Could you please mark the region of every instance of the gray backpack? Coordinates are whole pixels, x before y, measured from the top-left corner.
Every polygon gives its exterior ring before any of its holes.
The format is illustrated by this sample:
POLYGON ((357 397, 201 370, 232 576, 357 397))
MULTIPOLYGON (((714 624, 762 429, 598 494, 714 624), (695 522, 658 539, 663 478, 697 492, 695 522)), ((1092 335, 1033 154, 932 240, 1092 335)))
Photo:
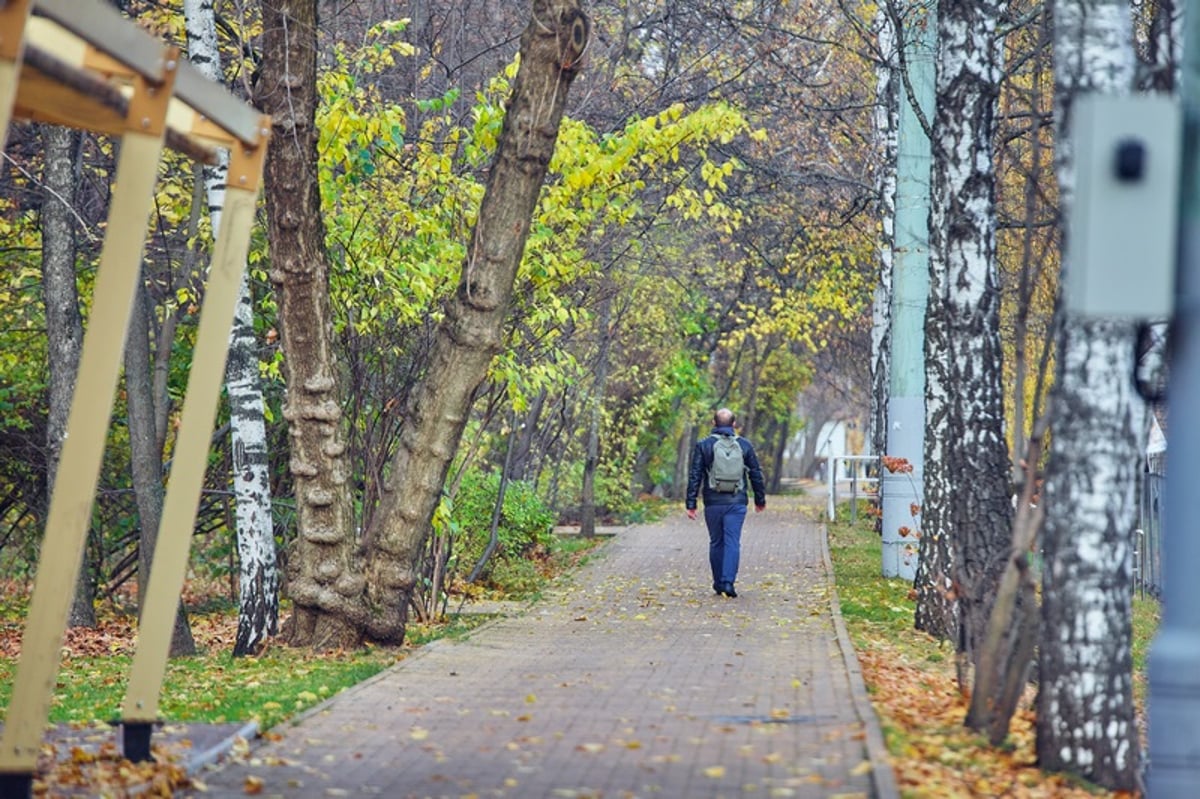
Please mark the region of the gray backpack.
POLYGON ((708 486, 710 490, 721 493, 737 493, 744 487, 744 473, 745 469, 743 451, 736 436, 714 434, 714 442, 712 450, 712 462, 708 474, 708 486))

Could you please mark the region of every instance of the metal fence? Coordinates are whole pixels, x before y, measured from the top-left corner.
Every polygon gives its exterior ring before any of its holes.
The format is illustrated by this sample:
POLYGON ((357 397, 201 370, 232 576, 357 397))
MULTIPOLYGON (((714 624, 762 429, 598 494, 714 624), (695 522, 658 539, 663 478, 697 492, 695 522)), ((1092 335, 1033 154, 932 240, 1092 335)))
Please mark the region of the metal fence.
POLYGON ((857 519, 857 500, 861 498, 878 498, 879 471, 880 456, 847 456, 829 457, 826 469, 827 491, 827 512, 830 522, 836 518, 836 507, 841 500, 846 499, 850 500, 850 513, 852 521, 857 519), (840 486, 845 486, 847 491, 840 494, 840 486))
MULTIPOLYGON (((1140 595, 1161 598, 1162 588, 1162 548, 1164 475, 1144 471, 1140 494, 1139 526, 1135 533, 1134 574, 1134 588, 1140 595)), ((831 522, 835 517, 835 509, 840 502, 849 500, 853 519, 857 506, 857 499, 867 497, 878 498, 878 456, 839 456, 830 459, 827 468, 827 513, 831 522)))
POLYGON ((1134 587, 1143 596, 1148 594, 1160 599, 1162 588, 1162 548, 1163 510, 1162 501, 1165 478, 1162 474, 1143 473, 1139 527, 1135 532, 1134 587))

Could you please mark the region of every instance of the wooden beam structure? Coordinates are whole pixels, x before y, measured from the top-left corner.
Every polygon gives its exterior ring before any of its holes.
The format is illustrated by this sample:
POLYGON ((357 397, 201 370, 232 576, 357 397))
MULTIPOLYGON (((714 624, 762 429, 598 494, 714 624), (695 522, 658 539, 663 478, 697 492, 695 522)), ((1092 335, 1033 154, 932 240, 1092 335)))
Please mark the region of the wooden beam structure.
POLYGON ((271 122, 198 73, 174 48, 166 45, 99 0, 0 0, 0 130, 6 133, 11 119, 36 120, 110 135, 121 139, 114 189, 69 419, 22 640, 21 654, 0 745, 0 797, 29 796, 60 665, 61 647, 88 531, 134 295, 137 285, 162 148, 167 145, 207 164, 217 161, 217 147, 231 151, 227 207, 214 249, 154 561, 152 565, 124 712, 126 757, 146 760, 150 754, 150 730, 156 718, 174 618, 183 582, 225 364, 229 336, 250 238, 271 122))

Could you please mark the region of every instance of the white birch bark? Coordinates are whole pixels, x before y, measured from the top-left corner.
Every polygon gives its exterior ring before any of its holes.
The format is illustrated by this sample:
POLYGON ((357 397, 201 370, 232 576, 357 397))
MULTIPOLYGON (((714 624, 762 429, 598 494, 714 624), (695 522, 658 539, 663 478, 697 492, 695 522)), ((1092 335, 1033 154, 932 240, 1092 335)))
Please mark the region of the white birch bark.
POLYGON ((1012 507, 1009 495, 1008 454, 1003 428, 1002 356, 999 321, 1000 297, 996 248, 994 157, 995 112, 1002 69, 997 27, 1007 8, 1006 0, 943 0, 939 3, 934 162, 931 177, 930 280, 925 329, 926 423, 924 496, 921 553, 936 547, 949 562, 958 600, 959 650, 975 658, 1011 544, 1012 507))
MULTIPOLYGON (((1134 361, 1133 326, 1122 322, 1075 319, 1067 316, 1059 338, 1050 459, 1047 465, 1042 624, 1037 739, 1038 758, 1045 768, 1075 772, 1107 788, 1131 790, 1136 787, 1140 755, 1133 708, 1131 637, 1132 532, 1136 525, 1135 485, 1139 461, 1141 403, 1130 385, 1134 361)), ((1056 163, 1064 218, 1073 197, 1070 144, 1072 98, 1085 92, 1128 93, 1134 82, 1134 63, 1129 5, 1115 0, 1057 0, 1054 5, 1056 124, 1056 163)), ((1063 270, 1087 268, 1071 259, 1071 241, 1063 241, 1063 270)))
MULTIPOLYGON (((266 637, 277 633, 279 578, 272 519, 268 453, 259 370, 253 324, 253 304, 245 271, 232 328, 225 384, 230 403, 239 575, 239 623, 234 655, 249 655, 258 649, 266 637)), ((183 0, 190 61, 210 80, 222 82, 213 0, 183 0)), ((228 156, 223 151, 221 164, 203 170, 212 231, 215 240, 224 203, 228 156)))
POLYGON ((877 181, 880 225, 879 258, 879 280, 873 296, 871 343, 872 348, 871 439, 872 452, 877 454, 886 452, 887 418, 887 399, 890 385, 891 319, 895 209, 899 90, 895 64, 896 37, 886 10, 882 6, 876 16, 877 41, 881 60, 876 69, 876 104, 874 120, 877 145, 882 156, 877 181))

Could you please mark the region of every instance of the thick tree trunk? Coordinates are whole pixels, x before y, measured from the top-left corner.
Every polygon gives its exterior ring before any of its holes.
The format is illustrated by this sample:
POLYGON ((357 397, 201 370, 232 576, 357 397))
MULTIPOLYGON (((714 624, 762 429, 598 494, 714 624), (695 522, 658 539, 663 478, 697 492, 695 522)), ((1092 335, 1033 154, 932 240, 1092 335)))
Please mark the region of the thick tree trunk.
POLYGON ((539 192, 554 148, 568 90, 584 52, 589 25, 576 0, 534 0, 530 22, 522 37, 520 65, 456 295, 449 301, 430 356, 427 375, 405 404, 405 423, 387 487, 369 533, 368 599, 372 614, 369 635, 383 643, 399 643, 403 640, 408 599, 416 578, 418 562, 430 522, 469 413, 472 397, 503 341, 503 323, 509 311, 513 285, 539 192))
MULTIPOLYGON (((1037 752, 1043 768, 1072 771, 1110 789, 1133 790, 1138 784, 1140 750, 1133 706, 1131 667, 1132 537, 1138 509, 1134 494, 1140 459, 1142 405, 1132 388, 1134 361, 1133 328, 1125 323, 1077 319, 1068 315, 1059 334, 1052 413, 1053 435, 1046 476, 1042 624, 1040 641, 1037 752)), ((1134 85, 1129 5, 1113 0, 1059 0, 1054 6, 1057 171, 1064 217, 1072 202, 1071 112, 1073 97, 1084 92, 1125 93, 1134 85)), ((1063 239, 1063 270, 1087 267, 1072 260, 1071 241, 1063 239)))
POLYGON ((1043 629, 1040 645, 1037 745, 1040 762, 1047 769, 1072 771, 1110 789, 1133 790, 1137 785, 1139 749, 1133 702, 1132 669, 1132 579, 1139 433, 1137 426, 1142 417, 1129 380, 1134 365, 1130 325, 1108 322, 1074 323, 1064 332, 1059 345, 1060 381, 1054 400, 1056 420, 1045 488, 1047 513, 1044 538, 1043 629))
POLYGON ((264 174, 271 265, 270 278, 275 288, 285 362, 287 401, 284 411, 290 434, 290 468, 294 483, 298 530, 295 548, 288 560, 288 591, 295 605, 286 633, 289 642, 321 649, 359 646, 367 619, 361 600, 365 584, 361 570, 352 566, 355 544, 349 476, 332 342, 332 319, 328 288, 329 265, 325 247, 317 173, 315 112, 317 105, 317 0, 274 0, 263 3, 263 59, 256 91, 256 104, 273 118, 273 132, 264 174))
POLYGON ((958 652, 972 664, 984 636, 999 580, 1011 550, 1012 510, 1003 403, 993 157, 996 105, 1001 77, 1001 40, 995 32, 1008 4, 1002 0, 943 1, 939 3, 934 164, 931 177, 930 282, 925 324, 926 402, 925 473, 921 549, 922 569, 927 551, 938 550, 940 571, 951 576, 958 603, 958 652))
MULTIPOLYGON (((279 581, 272 516, 269 459, 259 369, 253 323, 254 309, 246 270, 243 275, 232 331, 226 370, 227 393, 229 398, 239 577, 239 617, 233 656, 249 655, 260 649, 267 636, 277 633, 279 581)), ((203 75, 213 81, 222 82, 221 66, 212 0, 184 0, 189 58, 203 75)), ((214 241, 218 231, 225 198, 228 154, 223 151, 220 165, 202 169, 214 241)))
POLYGON ((775 445, 772 459, 773 464, 767 492, 777 494, 782 492, 782 482, 785 465, 785 460, 790 431, 790 423, 787 419, 775 425, 776 429, 775 445))
MULTIPOLYGON (((74 223, 72 215, 75 198, 77 151, 80 135, 69 129, 57 126, 43 126, 42 131, 45 149, 44 196, 41 213, 43 289, 47 330, 49 378, 47 432, 47 455, 46 508, 53 492, 74 389, 82 345, 83 327, 76 284, 74 223)), ((97 623, 93 604, 94 591, 86 557, 76 584, 68 625, 72 627, 95 627, 97 623)))

